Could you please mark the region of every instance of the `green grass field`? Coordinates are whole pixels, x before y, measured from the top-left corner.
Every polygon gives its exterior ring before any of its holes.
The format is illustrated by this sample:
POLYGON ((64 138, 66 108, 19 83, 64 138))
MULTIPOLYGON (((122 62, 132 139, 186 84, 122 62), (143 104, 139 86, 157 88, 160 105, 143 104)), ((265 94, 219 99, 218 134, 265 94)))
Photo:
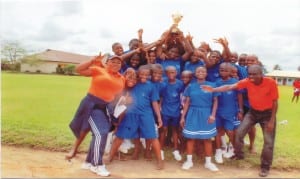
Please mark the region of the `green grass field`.
MULTIPOLYGON (((68 126, 81 100, 85 95, 89 86, 90 79, 85 77, 32 74, 19 74, 2 72, 2 96, 1 133, 2 137, 1 140, 2 144, 14 145, 60 151, 66 151, 70 149, 74 141, 74 137, 68 126)), ((277 125, 277 133, 275 145, 275 151, 273 167, 281 169, 295 168, 299 169, 300 156, 297 155, 300 150, 300 133, 298 129, 300 125, 300 103, 291 103, 292 87, 279 86, 280 93, 279 108, 277 119, 278 123, 283 120, 288 120, 287 125, 277 125)), ((263 141, 260 127, 257 127, 257 136, 255 144, 259 155, 251 155, 247 153, 245 161, 228 161, 227 163, 243 167, 245 168, 260 165, 260 153, 263 141)), ((79 150, 86 151, 88 147, 89 140, 87 138, 79 150)))

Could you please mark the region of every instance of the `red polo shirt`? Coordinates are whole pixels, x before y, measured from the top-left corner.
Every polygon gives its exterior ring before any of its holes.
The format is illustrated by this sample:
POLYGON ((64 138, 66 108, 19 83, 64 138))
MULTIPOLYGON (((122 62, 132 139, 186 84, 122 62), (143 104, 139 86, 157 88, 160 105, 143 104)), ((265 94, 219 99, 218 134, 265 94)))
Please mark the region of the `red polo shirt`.
POLYGON ((263 77, 262 83, 258 85, 256 85, 249 80, 249 78, 244 79, 238 82, 237 84, 237 88, 240 89, 247 89, 248 93, 248 97, 250 104, 251 108, 261 111, 269 109, 272 109, 273 103, 273 101, 278 99, 279 95, 278 94, 278 90, 276 82, 272 79, 271 78, 263 77))

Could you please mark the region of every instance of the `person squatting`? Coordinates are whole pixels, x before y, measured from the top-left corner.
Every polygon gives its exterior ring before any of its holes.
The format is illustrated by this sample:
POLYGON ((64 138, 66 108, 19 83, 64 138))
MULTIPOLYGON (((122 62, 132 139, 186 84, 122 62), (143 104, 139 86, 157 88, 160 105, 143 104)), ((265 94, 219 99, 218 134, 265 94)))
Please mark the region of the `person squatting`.
POLYGON ((185 36, 180 30, 173 33, 172 27, 161 35, 159 39, 151 43, 142 42, 143 29, 138 30, 138 38, 133 38, 129 43, 129 50, 124 52, 122 45, 117 42, 112 44, 113 55, 99 55, 89 61, 79 64, 76 69, 80 75, 91 77, 91 85, 86 97, 82 101, 70 125, 76 137, 72 150, 66 155, 66 159, 71 160, 76 154, 79 146, 88 132, 92 131, 92 138, 86 159, 81 167, 102 176, 109 176, 110 172, 106 168, 105 164, 111 163, 126 141, 134 143, 132 159, 137 160, 143 145, 145 160, 152 160, 152 150, 157 161, 156 169, 164 169, 165 151, 168 145, 172 148, 172 155, 176 161, 182 161, 186 154, 186 159, 183 163, 181 168, 186 171, 193 167, 193 154, 196 153, 200 157, 204 156, 204 168, 214 172, 219 171, 217 164, 225 163, 223 158, 244 159, 243 147, 245 134, 249 133, 250 144, 249 151, 255 153, 254 141, 255 137, 255 124, 259 122, 264 132, 264 145, 261 158, 261 169, 259 176, 263 177, 267 176, 272 162, 274 144, 278 93, 277 85, 274 80, 263 76, 263 67, 257 56, 253 54, 238 54, 229 50, 229 44, 226 38, 214 39, 214 42, 220 44, 223 48, 222 52, 211 49, 208 43, 202 41, 198 47, 193 44, 193 37, 189 34, 185 36), (107 158, 103 158, 109 134, 113 134, 114 138, 107 158), (263 106, 257 104, 258 96, 262 99, 267 99, 263 106), (252 90, 264 89, 264 93, 256 93, 252 90))

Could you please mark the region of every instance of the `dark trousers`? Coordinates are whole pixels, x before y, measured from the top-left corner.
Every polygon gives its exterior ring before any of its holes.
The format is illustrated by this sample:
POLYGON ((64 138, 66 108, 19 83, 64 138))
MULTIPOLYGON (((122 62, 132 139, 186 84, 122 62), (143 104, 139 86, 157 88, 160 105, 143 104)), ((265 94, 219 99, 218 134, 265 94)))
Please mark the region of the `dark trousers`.
POLYGON ((102 165, 103 165, 102 157, 103 157, 107 140, 107 138, 111 125, 110 121, 109 121, 107 116, 102 109, 93 109, 93 110, 89 119, 88 120, 91 130, 92 134, 92 138, 90 143, 90 147, 87 155, 86 162, 88 162, 95 166, 102 165))
POLYGON ((249 129, 257 123, 259 123, 262 129, 264 141, 263 147, 261 155, 261 168, 263 168, 269 170, 272 163, 273 157, 273 153, 275 138, 276 126, 276 122, 275 120, 274 130, 270 132, 267 131, 266 128, 267 125, 270 120, 272 111, 270 110, 260 111, 252 109, 250 109, 244 118, 236 132, 235 145, 235 155, 238 157, 244 157, 243 147, 244 143, 244 138, 247 133, 248 133, 249 129))

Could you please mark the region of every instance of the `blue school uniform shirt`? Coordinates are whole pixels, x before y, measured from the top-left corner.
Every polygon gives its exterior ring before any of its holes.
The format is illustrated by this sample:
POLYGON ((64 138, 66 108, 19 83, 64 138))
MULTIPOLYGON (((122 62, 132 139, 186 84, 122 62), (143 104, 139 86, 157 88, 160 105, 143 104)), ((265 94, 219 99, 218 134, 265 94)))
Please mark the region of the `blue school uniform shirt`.
POLYGON ((134 69, 137 73, 139 66, 137 67, 131 67, 130 65, 126 64, 124 64, 121 68, 119 72, 122 74, 124 74, 128 68, 131 68, 134 69))
POLYGON ((159 99, 159 94, 157 90, 155 88, 151 81, 148 81, 144 83, 138 83, 131 89, 130 94, 132 98, 133 101, 132 102, 128 107, 127 109, 127 113, 144 114, 148 114, 153 115, 152 106, 152 102, 154 101, 158 101, 159 99))
POLYGON ((218 93, 213 92, 209 92, 202 90, 201 86, 204 85, 208 85, 214 87, 216 87, 215 83, 206 81, 203 83, 193 82, 188 85, 183 94, 185 96, 189 97, 190 99, 190 106, 193 107, 207 108, 211 108, 213 103, 213 97, 215 97, 219 95, 218 93))
POLYGON ((247 68, 236 64, 232 64, 237 68, 238 72, 238 76, 240 81, 241 80, 245 78, 247 78, 248 75, 247 68))
POLYGON ((164 59, 157 58, 157 63, 161 64, 163 68, 164 72, 163 74, 163 78, 166 79, 166 72, 165 74, 166 67, 170 66, 174 66, 176 69, 177 73, 176 78, 179 79, 180 79, 180 75, 182 70, 182 68, 184 61, 182 58, 183 57, 180 57, 176 59, 168 59, 162 60, 164 59))
MULTIPOLYGON (((218 103, 217 114, 233 114, 235 115, 238 111, 238 103, 237 94, 240 92, 237 90, 231 90, 224 92, 220 92, 218 98, 218 103)), ((221 79, 217 80, 216 85, 218 87, 220 86, 233 84, 238 82, 238 80, 234 78, 231 78, 225 81, 221 79)))
POLYGON ((154 86, 154 88, 158 91, 159 95, 160 98, 161 96, 161 94, 163 86, 163 82, 155 82, 151 81, 154 86))
POLYGON ((220 60, 218 63, 213 66, 209 68, 207 68, 207 75, 206 80, 212 82, 216 82, 219 78, 220 80, 219 69, 220 65, 223 61, 224 60, 220 60))
POLYGON ((190 61, 186 62, 184 66, 184 70, 188 70, 194 73, 195 73, 196 68, 198 68, 200 66, 205 66, 204 62, 200 60, 201 61, 199 61, 195 63, 191 63, 190 61))
POLYGON ((180 95, 184 88, 184 86, 183 82, 177 79, 176 79, 175 83, 170 84, 167 80, 163 82, 163 85, 161 95, 162 99, 161 110, 162 114, 173 117, 177 117, 180 116, 180 108, 181 104, 180 99, 180 95))

